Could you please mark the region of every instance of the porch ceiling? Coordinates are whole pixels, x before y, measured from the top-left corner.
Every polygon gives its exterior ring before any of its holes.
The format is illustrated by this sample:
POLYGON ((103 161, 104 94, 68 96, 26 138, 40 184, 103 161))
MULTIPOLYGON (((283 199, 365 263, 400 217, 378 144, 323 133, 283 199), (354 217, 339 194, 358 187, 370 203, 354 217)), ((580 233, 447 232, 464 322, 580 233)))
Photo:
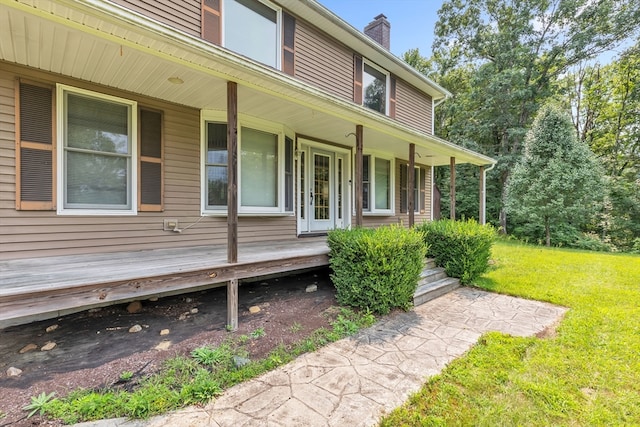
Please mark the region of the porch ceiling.
POLYGON ((450 157, 456 157, 457 163, 490 164, 493 160, 435 137, 411 130, 386 117, 292 80, 280 72, 250 61, 227 50, 182 33, 117 6, 98 0, 69 1, 65 0, 0 0, 0 60, 27 66, 199 109, 226 110, 226 81, 236 81, 239 85, 239 113, 284 124, 296 133, 351 147, 355 146, 355 125, 364 125, 364 149, 391 152, 398 158, 408 158, 408 143, 415 143, 420 163, 430 165, 448 165, 450 157), (168 77, 179 77, 184 84, 171 84, 168 77))

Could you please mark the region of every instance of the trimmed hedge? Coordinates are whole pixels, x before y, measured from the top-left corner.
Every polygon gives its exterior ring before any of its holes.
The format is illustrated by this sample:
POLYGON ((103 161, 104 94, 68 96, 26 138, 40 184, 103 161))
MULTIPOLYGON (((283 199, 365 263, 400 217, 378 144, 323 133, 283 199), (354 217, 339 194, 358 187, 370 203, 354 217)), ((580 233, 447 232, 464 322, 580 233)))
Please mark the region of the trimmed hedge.
POLYGON ((328 233, 328 241, 330 252, 330 266, 333 271, 331 278, 337 290, 337 299, 340 304, 366 309, 379 314, 386 314, 393 308, 409 309, 412 305, 413 299, 420 273, 423 267, 427 248, 423 236, 417 231, 393 225, 375 229, 357 228, 349 230, 334 230, 328 233))
POLYGON ((465 221, 444 220, 425 222, 415 227, 424 235, 429 248, 427 255, 435 259, 437 265, 445 268, 447 275, 461 279, 462 284, 469 284, 488 270, 491 248, 495 235, 495 229, 490 225, 481 225, 472 219, 465 221))

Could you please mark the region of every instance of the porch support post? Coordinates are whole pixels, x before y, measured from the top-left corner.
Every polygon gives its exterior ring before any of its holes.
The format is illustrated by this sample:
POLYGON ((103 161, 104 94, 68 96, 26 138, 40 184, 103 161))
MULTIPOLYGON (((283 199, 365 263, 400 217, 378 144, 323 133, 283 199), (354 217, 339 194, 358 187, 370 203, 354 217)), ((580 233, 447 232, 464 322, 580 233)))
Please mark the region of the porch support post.
POLYGON ((237 263, 237 246, 238 242, 237 227, 238 223, 237 196, 237 149, 238 145, 237 138, 237 120, 238 114, 237 83, 228 80, 227 85, 227 149, 228 157, 227 174, 228 184, 227 207, 227 224, 228 228, 227 233, 228 238, 227 247, 227 259, 228 263, 237 263))
POLYGON ((238 279, 235 278, 227 282, 227 323, 226 325, 228 330, 233 331, 237 330, 238 326, 238 279))
POLYGON ((456 176, 455 163, 455 157, 451 157, 450 160, 450 219, 455 220, 456 216, 455 207, 456 201, 456 197, 455 190, 456 192, 455 181, 456 176))
POLYGON ((485 170, 484 166, 480 166, 479 175, 480 175, 479 190, 480 195, 479 206, 479 223, 482 225, 486 224, 486 177, 485 170))
POLYGON ((356 125, 356 145, 355 168, 355 184, 354 188, 355 192, 355 205, 356 227, 361 227, 363 224, 363 125, 356 125))
POLYGON ((411 143, 409 146, 409 154, 408 177, 407 189, 408 201, 408 223, 409 227, 413 227, 415 220, 415 204, 416 202, 414 193, 415 179, 415 144, 411 143))

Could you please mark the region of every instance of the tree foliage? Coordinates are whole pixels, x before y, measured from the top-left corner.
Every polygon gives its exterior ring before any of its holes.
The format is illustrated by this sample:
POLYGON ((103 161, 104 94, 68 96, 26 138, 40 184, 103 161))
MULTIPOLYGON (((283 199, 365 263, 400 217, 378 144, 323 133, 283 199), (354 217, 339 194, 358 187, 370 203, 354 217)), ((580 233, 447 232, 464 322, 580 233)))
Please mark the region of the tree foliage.
POLYGON ((570 116, 564 113, 557 107, 549 105, 542 108, 536 118, 531 129, 526 136, 524 153, 512 172, 507 188, 506 208, 516 222, 543 229, 546 245, 551 245, 553 231, 561 228, 578 230, 592 220, 600 210, 603 192, 603 183, 601 167, 586 144, 577 138, 570 116))
MULTIPOLYGON (((497 180, 499 191, 503 193, 511 171, 521 154, 525 134, 538 108, 557 92, 558 79, 571 67, 614 47, 637 31, 640 21, 640 0, 602 0, 595 2, 572 0, 447 0, 439 11, 433 57, 427 68, 438 71, 433 77, 442 85, 455 94, 453 100, 444 104, 436 114, 436 128, 439 135, 452 141, 498 158, 498 167, 489 177, 497 180)), ((506 231, 506 217, 503 210, 499 222, 506 231)), ((487 202, 500 205, 504 200, 496 199, 487 202)))

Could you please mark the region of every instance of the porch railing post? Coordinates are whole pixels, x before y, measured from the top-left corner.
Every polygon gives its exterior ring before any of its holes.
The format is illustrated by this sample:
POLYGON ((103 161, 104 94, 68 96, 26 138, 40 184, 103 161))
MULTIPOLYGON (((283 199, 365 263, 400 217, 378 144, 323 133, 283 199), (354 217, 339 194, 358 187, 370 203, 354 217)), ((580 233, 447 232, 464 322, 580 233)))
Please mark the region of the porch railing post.
POLYGON ((363 224, 363 125, 356 125, 356 145, 355 168, 355 184, 354 188, 355 194, 355 204, 356 226, 360 228, 363 224))
POLYGON ((455 157, 451 157, 450 160, 450 219, 455 220, 456 216, 456 193, 455 195, 456 190, 456 186, 455 181, 456 177, 455 162, 456 164, 455 157))
POLYGON ((415 203, 416 203, 414 191, 415 183, 415 144, 411 143, 409 146, 409 160, 408 171, 407 196, 408 223, 409 227, 413 227, 415 220, 415 203))

